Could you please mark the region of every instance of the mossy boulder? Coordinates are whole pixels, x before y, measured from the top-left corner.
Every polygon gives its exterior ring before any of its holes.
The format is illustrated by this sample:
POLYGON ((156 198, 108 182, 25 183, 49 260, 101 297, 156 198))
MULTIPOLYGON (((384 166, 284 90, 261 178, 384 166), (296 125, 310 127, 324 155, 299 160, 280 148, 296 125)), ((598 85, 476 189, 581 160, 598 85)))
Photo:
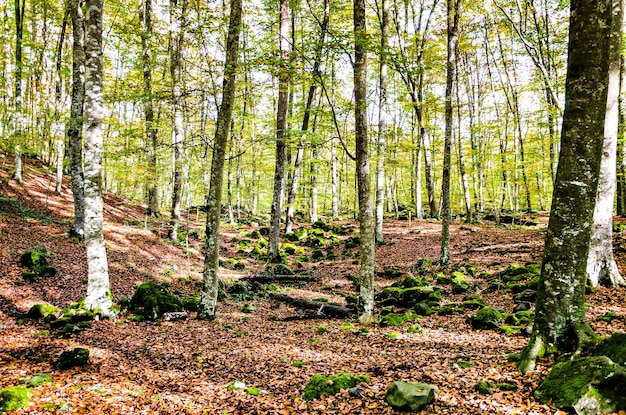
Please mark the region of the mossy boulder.
POLYGON ((82 366, 86 364, 89 358, 89 350, 84 348, 75 348, 68 351, 64 351, 59 357, 56 361, 54 365, 57 369, 63 370, 78 366, 82 366))
POLYGON ((424 301, 434 302, 432 303, 436 305, 442 300, 441 292, 437 291, 431 286, 415 286, 408 288, 403 288, 396 286, 389 286, 375 296, 375 300, 379 306, 396 306, 406 308, 411 308, 424 301))
MULTIPOLYGON (((404 288, 404 289, 417 287, 421 287, 429 285, 421 279, 416 278, 412 276, 410 276, 395 282, 390 285, 392 287, 404 288)), ((386 273, 388 269, 389 270, 396 270, 393 268, 387 268, 386 273)))
POLYGON ((273 269, 273 273, 276 275, 293 275, 294 273, 287 265, 283 264, 276 264, 273 269))
POLYGON ((478 311, 474 314, 468 316, 468 321, 473 329, 497 329, 502 323, 506 317, 506 315, 496 309, 486 306, 478 311))
POLYGON ((432 260, 425 258, 421 258, 416 261, 416 263, 413 268, 413 272, 420 275, 426 273, 426 272, 432 265, 432 260))
POLYGON ((20 260, 20 264, 25 267, 32 269, 36 267, 47 265, 50 254, 47 250, 43 249, 37 249, 25 252, 21 255, 20 260))
POLYGON ((33 391, 29 388, 19 385, 0 390, 0 412, 7 412, 28 406, 33 395, 33 391))
POLYGON ((394 327, 401 326, 407 321, 413 320, 419 316, 413 312, 408 312, 402 315, 391 312, 386 314, 380 319, 379 324, 382 327, 390 326, 394 327))
POLYGON ((606 356, 614 362, 625 367, 626 367, 626 333, 622 332, 617 332, 612 334, 610 337, 602 339, 591 354, 598 356, 606 356))
POLYGON ((175 295, 169 292, 166 286, 152 281, 148 281, 139 285, 136 289, 130 302, 130 311, 148 320, 155 320, 159 318, 166 312, 176 312, 181 311, 182 307, 180 299, 175 295))
POLYGON ((27 313, 27 317, 32 319, 36 319, 45 318, 52 314, 57 314, 60 310, 56 307, 46 303, 37 303, 32 306, 27 313))
POLYGON ((397 381, 392 383, 385 393, 385 402, 395 409, 405 411, 421 411, 434 401, 438 392, 438 387, 433 385, 413 382, 403 382, 397 381))
POLYGON ((344 373, 338 376, 332 377, 327 377, 320 374, 314 375, 305 387, 302 396, 304 400, 311 400, 316 399, 323 395, 328 396, 339 393, 342 389, 346 390, 355 387, 362 382, 367 383, 371 382, 369 376, 365 375, 356 375, 344 373))
POLYGON ((543 382, 535 392, 535 397, 543 403, 548 403, 559 409, 573 410, 578 414, 584 414, 611 413, 626 410, 626 369, 605 356, 592 356, 558 363, 554 365, 543 382))
POLYGON ((451 274, 452 280, 451 285, 452 283, 452 292, 456 294, 463 293, 467 292, 471 286, 471 283, 464 274, 458 271, 456 271, 451 274))
POLYGON ((55 382, 54 381, 51 375, 46 373, 37 373, 29 377, 21 379, 20 380, 26 383, 28 388, 32 388, 40 386, 46 384, 55 382))

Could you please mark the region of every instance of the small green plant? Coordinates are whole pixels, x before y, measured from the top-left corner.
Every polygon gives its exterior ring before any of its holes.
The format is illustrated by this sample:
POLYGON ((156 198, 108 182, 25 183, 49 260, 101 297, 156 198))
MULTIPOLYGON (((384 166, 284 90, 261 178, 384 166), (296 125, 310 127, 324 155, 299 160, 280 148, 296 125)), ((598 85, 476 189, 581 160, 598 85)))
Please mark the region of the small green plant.
POLYGON ((291 363, 292 368, 293 367, 298 368, 305 366, 307 363, 306 361, 295 361, 291 363))
POLYGON ((318 325, 316 332, 319 334, 327 333, 328 331, 328 330, 325 325, 320 325, 319 327, 318 325))
POLYGON ((343 324, 341 329, 344 330, 349 330, 353 328, 355 326, 351 323, 347 323, 343 324))
POLYGON ((400 334, 397 332, 390 332, 392 333, 387 333, 386 336, 389 339, 395 339, 399 338, 400 334))

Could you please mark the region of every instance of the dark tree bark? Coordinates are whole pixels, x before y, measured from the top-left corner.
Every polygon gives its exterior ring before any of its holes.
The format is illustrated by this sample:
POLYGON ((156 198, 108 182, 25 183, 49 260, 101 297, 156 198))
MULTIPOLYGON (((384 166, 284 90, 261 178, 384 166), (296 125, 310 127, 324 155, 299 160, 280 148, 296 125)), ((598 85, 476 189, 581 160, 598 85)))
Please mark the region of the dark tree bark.
POLYGON ((219 284, 218 274, 219 268, 219 255, 220 235, 219 231, 225 156, 227 151, 228 141, 235 98, 236 77, 238 62, 239 45, 242 17, 242 0, 231 0, 230 19, 228 34, 225 67, 224 72, 222 102, 218 114, 212 160, 210 186, 207 201, 206 244, 203 278, 204 284, 198 316, 201 319, 214 319, 216 309, 219 284))
POLYGON ((23 64, 22 60, 23 50, 23 37, 24 17, 26 0, 15 0, 15 77, 14 81, 15 97, 15 125, 14 168, 13 179, 21 185, 23 182, 23 171, 21 151, 21 144, 23 133, 22 98, 22 90, 23 64))
POLYGON ((187 0, 174 0, 170 0, 170 68, 173 111, 172 122, 172 147, 173 153, 172 186, 171 223, 168 238, 173 241, 178 240, 178 229, 181 218, 182 189, 183 175, 183 142, 184 138, 183 123, 182 73, 182 50, 184 34, 183 29, 186 16, 187 6, 187 0))
POLYGON ((354 0, 354 47, 355 53, 354 66, 355 112, 356 170, 357 168, 359 219, 361 240, 360 251, 360 302, 362 309, 360 310, 359 321, 365 324, 373 323, 374 295, 375 247, 374 224, 370 191, 370 182, 369 151, 367 119, 367 44, 365 0, 354 0))
POLYGON ((280 258, 279 246, 280 228, 280 222, 282 207, 283 195, 285 184, 285 169, 287 154, 286 149, 287 127, 287 119, 289 99, 289 84, 290 70, 289 66, 290 52, 291 47, 289 43, 290 35, 290 12, 288 0, 280 0, 280 16, 279 43, 281 67, 279 73, 279 85, 277 109, 276 142, 276 154, 274 180, 273 195, 271 210, 270 232, 269 237, 269 254, 273 261, 278 261, 280 258))
POLYGON ((84 187, 83 154, 82 148, 83 144, 83 126, 85 83, 84 73, 85 63, 84 32, 84 24, 81 0, 70 0, 73 37, 72 58, 72 86, 70 116, 67 128, 67 135, 69 144, 70 162, 71 186, 74 203, 74 221, 69 233, 80 240, 84 239, 84 222, 85 218, 84 187))
POLYGON ((143 102, 144 116, 146 136, 146 147, 148 159, 148 168, 149 172, 148 185, 147 215, 155 217, 160 217, 158 193, 157 149, 158 143, 158 131, 154 115, 154 103, 152 87, 152 63, 151 40, 153 35, 152 22, 152 0, 140 0, 139 5, 139 15, 141 30, 141 43, 142 53, 141 57, 143 81, 143 91, 144 95, 143 102))
POLYGON ((533 330, 518 366, 525 373, 535 368, 536 359, 546 354, 553 354, 560 350, 569 350, 574 345, 577 352, 595 336, 586 319, 585 304, 586 267, 593 214, 596 196, 603 143, 610 60, 609 50, 612 15, 612 0, 575 0, 571 2, 568 65, 566 84, 566 100, 561 139, 561 150, 557 171, 549 224, 546 236, 533 330))
POLYGON ((442 183, 442 227, 441 248, 439 260, 441 265, 448 265, 450 258, 450 234, 449 230, 451 221, 450 202, 451 151, 452 144, 453 124, 453 110, 452 105, 453 101, 454 81, 456 77, 456 55, 458 39, 458 24, 460 12, 460 0, 448 0, 447 5, 447 31, 448 35, 447 48, 447 68, 445 102, 445 128, 444 151, 442 183))

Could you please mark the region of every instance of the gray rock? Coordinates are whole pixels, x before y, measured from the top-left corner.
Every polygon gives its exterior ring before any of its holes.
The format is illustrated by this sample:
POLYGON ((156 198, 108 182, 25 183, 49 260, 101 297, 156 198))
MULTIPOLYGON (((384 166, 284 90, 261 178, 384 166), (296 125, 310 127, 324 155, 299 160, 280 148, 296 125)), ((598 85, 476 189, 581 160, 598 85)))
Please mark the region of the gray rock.
POLYGON ((391 384, 386 393, 385 398, 385 402, 395 409, 409 411, 419 411, 423 409, 428 405, 433 402, 438 392, 438 387, 433 385, 413 382, 404 382, 396 381, 391 384))

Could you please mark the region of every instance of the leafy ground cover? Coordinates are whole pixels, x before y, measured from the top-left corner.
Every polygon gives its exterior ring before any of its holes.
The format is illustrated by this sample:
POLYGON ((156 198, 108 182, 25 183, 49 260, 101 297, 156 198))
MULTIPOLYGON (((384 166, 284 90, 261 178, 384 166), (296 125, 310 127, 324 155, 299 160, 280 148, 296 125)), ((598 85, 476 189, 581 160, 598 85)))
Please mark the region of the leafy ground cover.
MULTIPOLYGON (((539 226, 498 225, 492 221, 468 226, 456 221, 452 227, 452 267, 442 270, 417 260, 438 258, 440 225, 433 221, 387 221, 385 229, 386 244, 377 248, 377 284, 382 288, 412 275, 441 288, 442 300, 431 315, 406 317, 401 324, 365 327, 346 319, 297 319, 302 312, 265 294, 269 291, 346 305, 345 296, 356 294, 352 276, 358 275, 353 222, 336 222, 334 230, 313 231, 309 225, 300 228, 322 240, 292 238, 285 261, 293 272, 307 277, 303 283, 290 281, 264 284, 260 295, 232 295, 221 301, 216 322, 199 321, 191 318, 179 321, 136 321, 125 311, 113 320, 94 321, 69 336, 55 336, 49 324, 39 320, 21 320, 33 304, 45 302, 63 308, 83 297, 86 285, 85 253, 82 245, 65 236, 72 214, 71 196, 66 185, 61 195, 55 195, 50 173, 33 163, 27 167, 23 188, 8 181, 5 168, 0 173, 0 389, 27 384, 36 374, 50 374, 54 380, 33 387, 30 405, 12 412, 18 414, 54 413, 91 414, 186 414, 389 414, 395 412, 383 403, 385 391, 393 381, 414 381, 438 385, 440 395, 426 413, 555 414, 555 410, 534 400, 532 393, 543 379, 551 362, 543 360, 537 370, 524 377, 506 357, 525 346, 524 330, 472 329, 468 317, 485 305, 512 315, 515 303, 514 275, 505 282, 498 276, 512 264, 539 263, 547 218, 541 214, 532 218, 539 226), (302 390, 314 375, 334 376, 344 373, 368 376, 370 383, 361 383, 359 394, 342 390, 339 394, 305 401, 302 390), (19 259, 26 250, 45 249, 57 274, 25 281, 19 259), (53 365, 62 352, 77 348, 89 349, 88 364, 61 371, 53 365), (470 292, 451 292, 450 283, 454 269, 470 265, 476 270, 465 274, 472 284, 470 292), (448 304, 449 313, 437 312, 448 304)), ((188 237, 175 244, 164 240, 167 220, 147 220, 141 207, 105 192, 105 228, 112 288, 115 299, 131 298, 137 285, 152 279, 187 297, 198 292, 202 266, 202 217, 194 211, 183 221, 188 237)), ((225 228, 222 240, 223 277, 230 283, 242 277, 261 275, 269 268, 263 258, 263 229, 255 224, 225 228)), ((603 335, 626 330, 625 312, 626 290, 601 288, 589 295, 588 318, 596 331, 603 335)), ((620 232, 614 234, 619 267, 625 272, 626 241, 620 232)), ((501 324, 522 324, 516 319, 501 324)))

